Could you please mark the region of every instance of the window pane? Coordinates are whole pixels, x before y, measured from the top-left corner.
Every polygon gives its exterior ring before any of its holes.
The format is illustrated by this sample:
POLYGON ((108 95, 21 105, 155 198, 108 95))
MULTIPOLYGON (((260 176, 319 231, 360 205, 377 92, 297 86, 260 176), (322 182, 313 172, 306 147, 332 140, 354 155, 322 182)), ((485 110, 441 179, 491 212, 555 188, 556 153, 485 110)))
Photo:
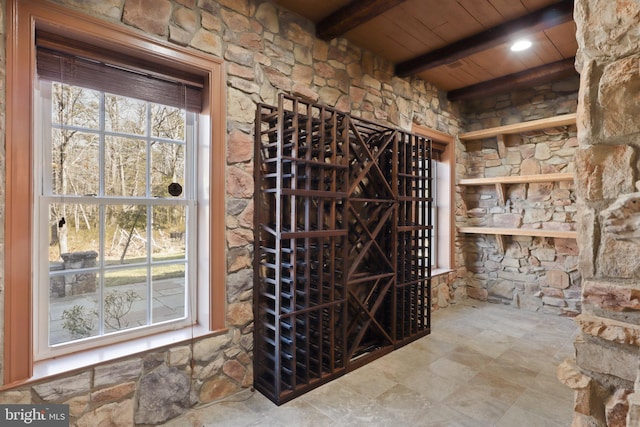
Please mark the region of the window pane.
POLYGON ((153 291, 153 323, 155 323, 182 318, 186 316, 185 307, 185 298, 186 272, 184 264, 169 264, 155 267, 152 269, 153 291))
POLYGON ((99 129, 99 118, 100 92, 93 90, 54 82, 52 85, 52 123, 95 129, 99 129))
POLYGON ((103 308, 104 324, 105 333, 113 332, 143 326, 147 324, 147 305, 146 301, 147 289, 147 267, 110 271, 105 273, 105 284, 103 308))
POLYGON ((145 101, 109 94, 105 94, 105 127, 107 131, 139 135, 146 135, 147 111, 147 104, 145 101))
POLYGON ((51 203, 49 207, 49 223, 50 227, 49 254, 50 271, 58 270, 58 264, 64 264, 66 269, 94 267, 97 263, 100 250, 99 245, 99 211, 97 205, 83 204, 73 204, 51 203))
POLYGON ((146 262, 147 250, 147 207, 144 205, 110 205, 105 208, 105 265, 140 263, 146 262))
POLYGON ((151 168, 152 195, 159 197, 174 198, 185 198, 184 186, 185 181, 184 177, 185 169, 184 146, 179 144, 166 143, 162 142, 153 142, 151 148, 151 157, 152 155, 151 168), (168 188, 171 183, 179 183, 182 187, 182 193, 177 196, 173 196, 168 192, 168 188))
POLYGON ((155 206, 152 208, 153 216, 153 241, 152 252, 154 261, 161 261, 169 259, 184 259, 186 252, 186 207, 182 206, 155 206))
POLYGON ((105 195, 110 196, 133 197, 140 197, 146 195, 146 143, 142 140, 120 137, 105 137, 105 195))
POLYGON ((185 141, 185 111, 177 108, 156 104, 151 104, 152 128, 151 136, 180 141, 185 141))
POLYGON ((52 166, 51 186, 53 195, 84 195, 97 194, 99 186, 99 177, 96 173, 99 169, 99 139, 97 134, 68 130, 52 129, 52 166))
POLYGON ((49 317, 49 344, 54 345, 98 335, 98 308, 96 287, 98 282, 98 275, 93 273, 79 275, 75 274, 52 276, 50 280, 49 317))

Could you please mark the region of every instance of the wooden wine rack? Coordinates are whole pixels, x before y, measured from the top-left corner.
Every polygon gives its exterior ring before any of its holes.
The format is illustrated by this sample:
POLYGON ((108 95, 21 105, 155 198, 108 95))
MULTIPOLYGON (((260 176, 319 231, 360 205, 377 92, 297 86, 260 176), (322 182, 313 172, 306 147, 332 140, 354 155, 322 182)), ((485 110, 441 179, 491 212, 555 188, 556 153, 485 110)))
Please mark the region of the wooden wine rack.
POLYGON ((430 332, 431 144, 429 140, 403 131, 352 117, 346 113, 281 94, 277 106, 259 104, 256 116, 255 143, 255 231, 256 235, 254 263, 254 383, 256 388, 277 404, 281 404, 430 332))

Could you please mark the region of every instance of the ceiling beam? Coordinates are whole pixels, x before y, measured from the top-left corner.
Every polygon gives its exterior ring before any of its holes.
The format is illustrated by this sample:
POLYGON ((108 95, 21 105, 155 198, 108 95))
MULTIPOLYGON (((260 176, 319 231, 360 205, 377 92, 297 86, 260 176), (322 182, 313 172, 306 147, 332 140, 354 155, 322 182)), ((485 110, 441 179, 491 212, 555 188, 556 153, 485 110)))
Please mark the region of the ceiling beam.
POLYGON ((520 72, 508 75, 448 92, 447 97, 450 101, 460 101, 492 95, 499 93, 511 91, 525 87, 530 87, 569 77, 577 74, 574 63, 575 57, 566 59, 520 72))
POLYGON ((412 59, 397 64, 395 69, 396 76, 407 77, 438 66, 448 64, 471 55, 503 44, 523 35, 538 32, 558 25, 573 19, 573 0, 563 0, 524 16, 502 24, 412 59))
POLYGON ((344 34, 350 30, 380 15, 390 9, 402 3, 407 0, 352 0, 349 4, 337 10, 317 24, 316 31, 317 37, 327 41, 344 34))

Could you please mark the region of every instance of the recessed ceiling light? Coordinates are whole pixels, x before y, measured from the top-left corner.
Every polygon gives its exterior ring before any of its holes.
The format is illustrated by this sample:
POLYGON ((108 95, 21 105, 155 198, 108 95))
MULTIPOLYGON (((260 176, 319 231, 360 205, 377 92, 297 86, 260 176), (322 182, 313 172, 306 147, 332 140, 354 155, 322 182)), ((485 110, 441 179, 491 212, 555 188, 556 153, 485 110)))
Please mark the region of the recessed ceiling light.
POLYGON ((532 43, 532 42, 526 39, 522 39, 515 41, 511 46, 511 51, 517 52, 525 50, 531 47, 532 43))

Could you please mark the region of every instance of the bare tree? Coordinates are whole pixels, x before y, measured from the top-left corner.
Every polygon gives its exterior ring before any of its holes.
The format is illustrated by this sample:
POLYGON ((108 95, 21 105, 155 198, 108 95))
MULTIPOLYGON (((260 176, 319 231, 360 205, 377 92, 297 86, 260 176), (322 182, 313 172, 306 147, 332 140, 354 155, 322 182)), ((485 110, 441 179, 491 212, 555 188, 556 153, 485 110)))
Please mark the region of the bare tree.
MULTIPOLYGON (((95 157, 97 142, 92 136, 72 128, 65 127, 65 125, 89 127, 95 127, 97 123, 98 98, 95 92, 78 87, 54 83, 52 91, 52 122, 63 126, 52 131, 52 192, 57 195, 86 194, 90 192, 95 192, 95 188, 91 189, 91 183, 95 181, 88 178, 89 169, 85 163, 88 158, 95 157)), ((59 254, 69 252, 68 235, 68 228, 71 221, 77 225, 79 221, 70 219, 67 204, 61 203, 50 207, 50 218, 52 218, 52 244, 58 244, 59 254)), ((82 209, 83 222, 90 227, 89 215, 82 209)), ((78 218, 77 205, 75 206, 74 218, 78 218)))

